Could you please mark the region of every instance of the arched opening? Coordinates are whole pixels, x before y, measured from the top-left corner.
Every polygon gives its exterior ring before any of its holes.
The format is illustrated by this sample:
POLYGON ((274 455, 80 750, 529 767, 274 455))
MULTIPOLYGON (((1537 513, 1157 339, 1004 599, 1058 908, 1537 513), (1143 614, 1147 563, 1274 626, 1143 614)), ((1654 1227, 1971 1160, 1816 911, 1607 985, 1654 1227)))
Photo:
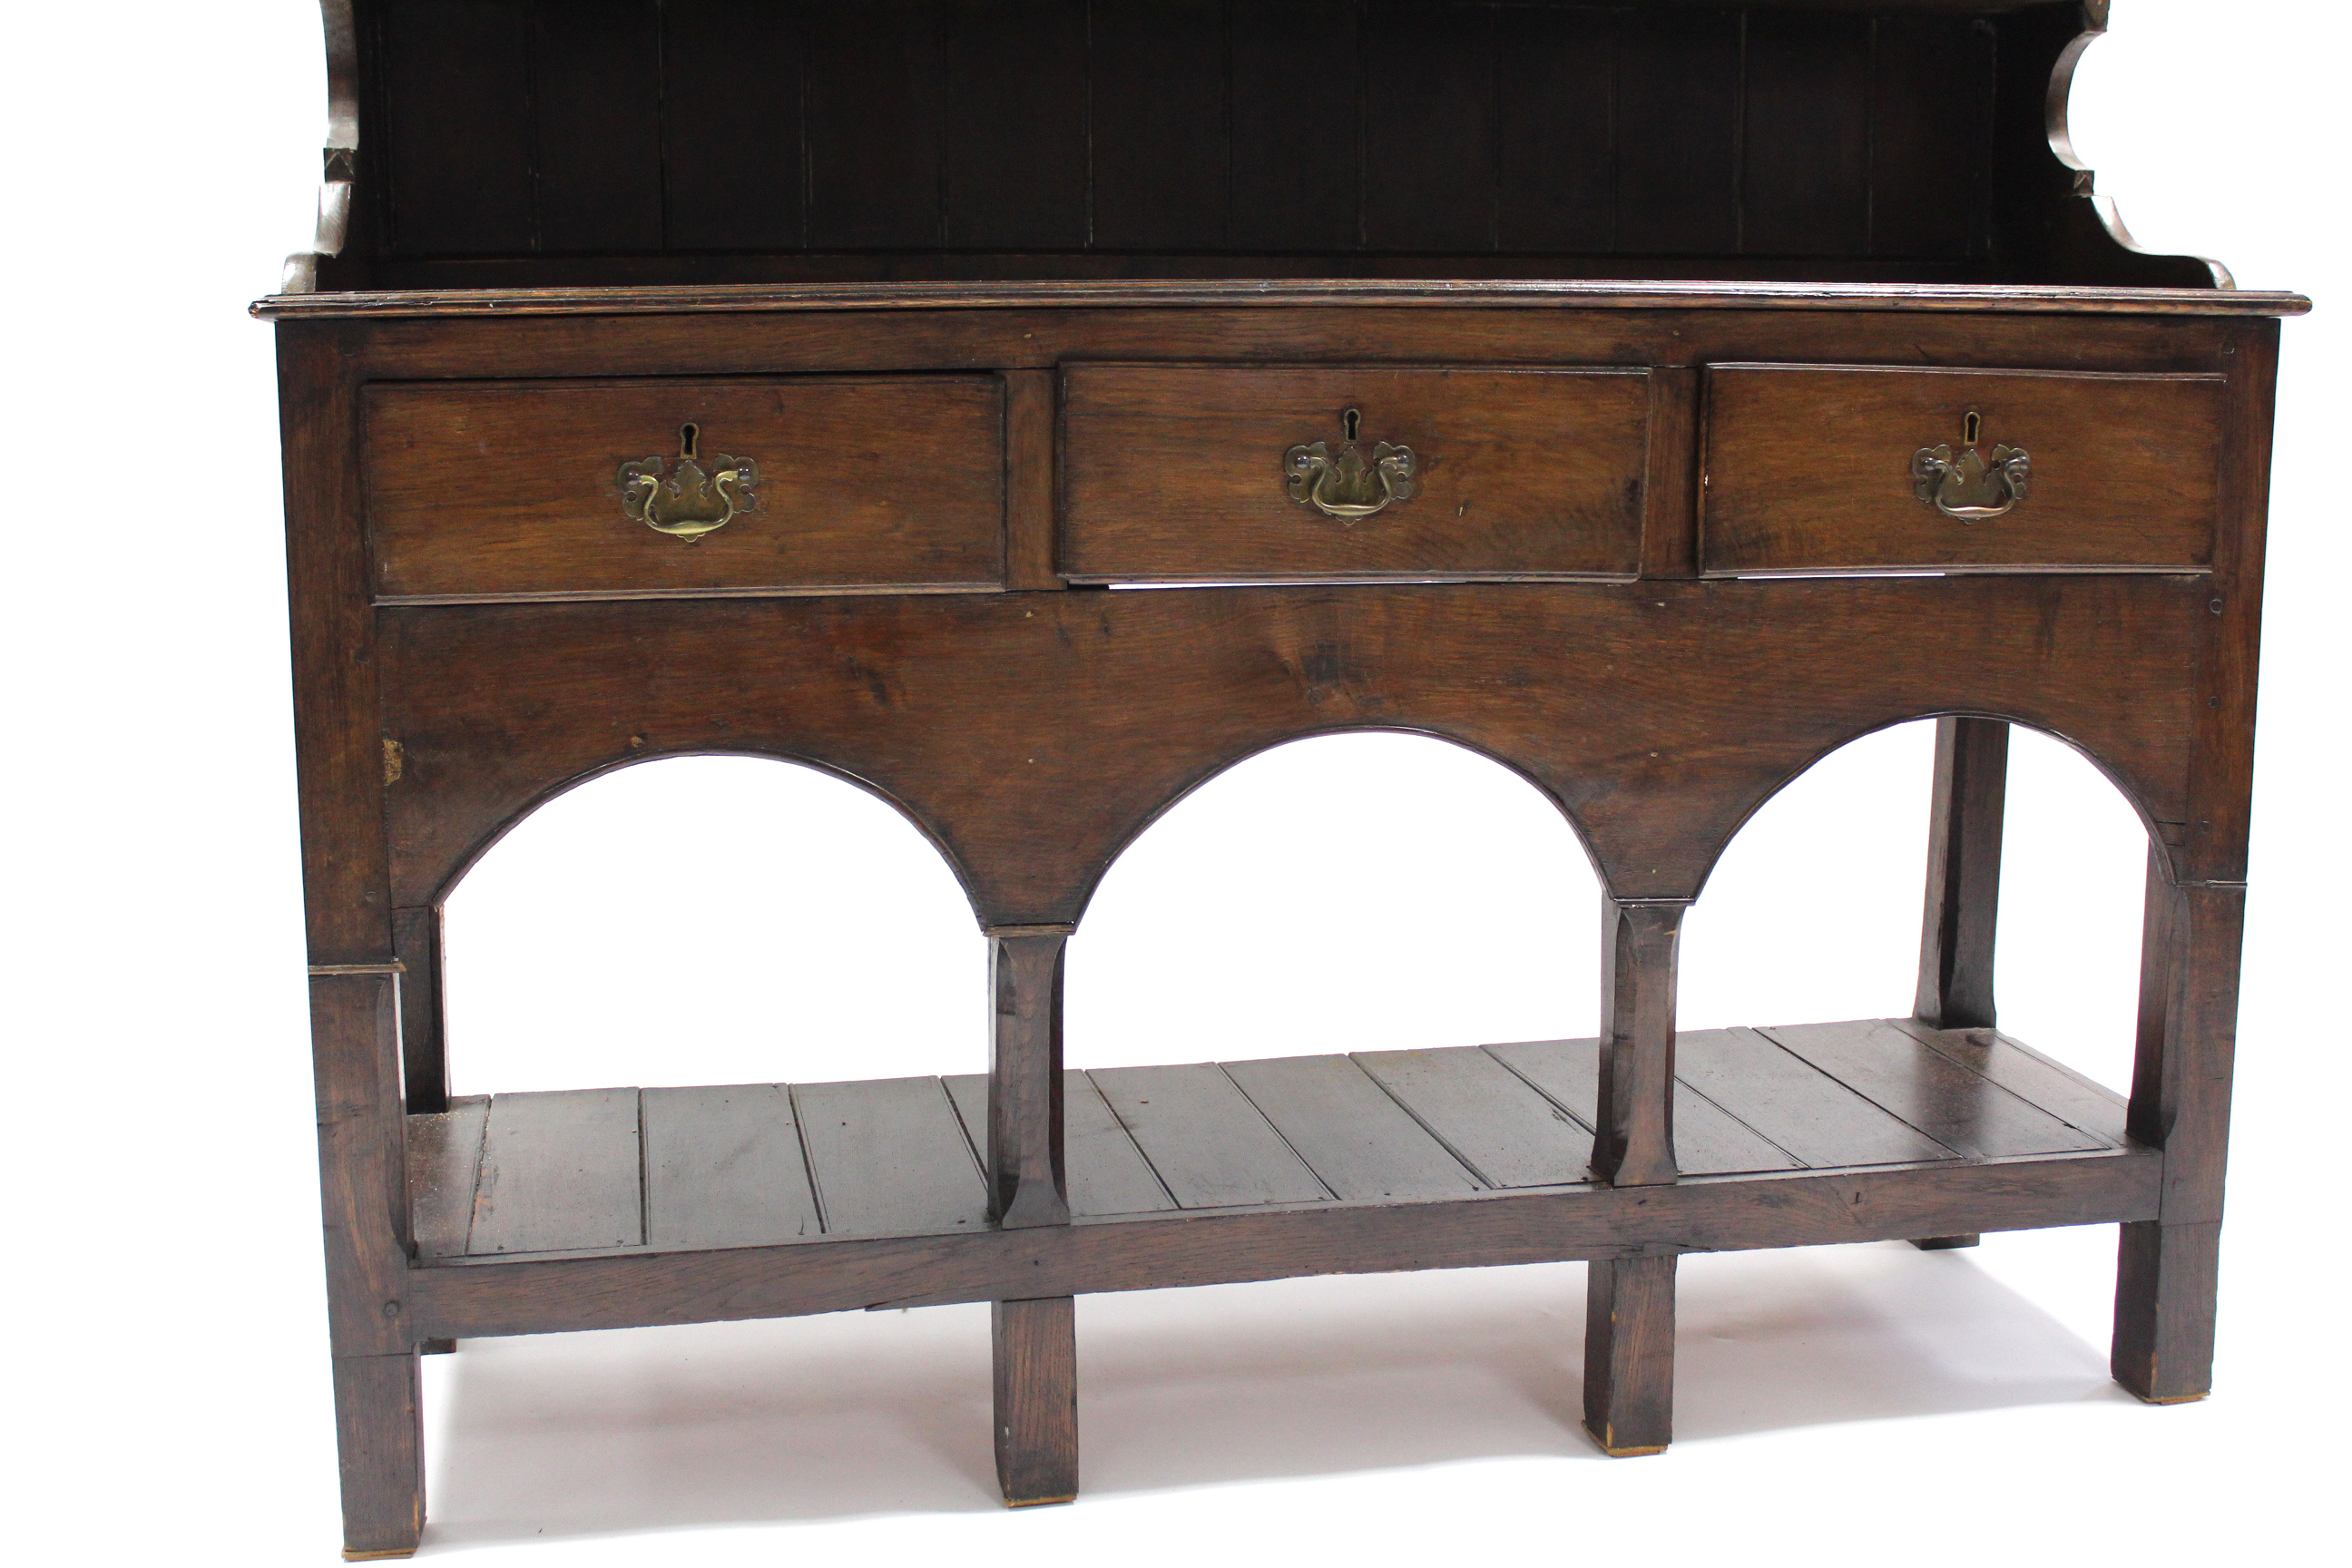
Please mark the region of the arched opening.
POLYGON ((868 792, 815 769, 740 755, 648 761, 594 779, 544 804, 492 847, 453 889, 445 905, 445 1000, 452 1089, 460 1095, 518 1090, 871 1079, 975 1070, 983 1065, 982 941, 954 876, 938 852, 895 808, 868 792))
POLYGON ((1126 848, 1104 878, 1071 944, 1067 985, 1067 1046, 1073 1065, 1108 1068, 1156 1062, 1451 1046, 1591 1032, 1597 1005, 1597 881, 1572 827, 1530 784, 1491 758, 1423 734, 1364 731, 1308 737, 1253 755, 1186 795, 1126 848))

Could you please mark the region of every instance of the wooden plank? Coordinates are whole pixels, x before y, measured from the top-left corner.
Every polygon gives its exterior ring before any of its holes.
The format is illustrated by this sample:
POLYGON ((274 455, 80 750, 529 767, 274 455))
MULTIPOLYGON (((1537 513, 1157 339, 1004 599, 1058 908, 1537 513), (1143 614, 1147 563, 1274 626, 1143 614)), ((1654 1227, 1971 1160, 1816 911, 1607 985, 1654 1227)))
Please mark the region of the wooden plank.
POLYGON ((666 246, 674 251, 798 248, 806 239, 801 45, 793 7, 765 0, 664 0, 662 53, 666 246))
POLYGON ((1478 1047, 1458 1048, 1355 1052, 1354 1059, 1484 1181, 1495 1187, 1529 1187, 1589 1182, 1593 1141, 1590 1131, 1478 1047))
POLYGON ((1990 1158, 2103 1149, 2107 1141, 2074 1127, 1917 1041, 1888 1020, 1772 1026, 1760 1032, 1870 1100, 1963 1155, 1990 1158))
POLYGON ((382 18, 382 75, 387 106, 383 143, 394 248, 408 255, 521 254, 534 248, 528 17, 523 5, 467 0, 413 0, 385 8, 382 18))
POLYGON ((2120 1147, 2126 1141, 2125 1099, 2120 1092, 2098 1083, 2004 1035, 1990 1029, 1937 1030, 1913 1020, 1892 1020, 1923 1043, 2069 1123, 2120 1147))
MULTIPOLYGON (((539 249, 557 253, 658 250, 663 245, 662 93, 658 7, 650 0, 565 0, 562 7, 536 6, 530 62, 539 249)), ((735 90, 757 90, 742 81, 735 90)))
POLYGON ((1085 0, 952 0, 945 8, 948 36, 944 55, 946 187, 943 244, 956 248, 1074 249, 1084 247, 1087 236, 1087 23, 1085 0))
MULTIPOLYGON (((1677 1165, 1684 1174, 1715 1174, 1801 1169, 1802 1163, 1677 1079, 1675 1100, 1675 1139, 1677 1165)), ((1496 1044, 1482 1047, 1588 1126, 1597 1113, 1599 1041, 1591 1038, 1496 1044)))
POLYGON ((626 1088, 499 1094, 490 1102, 467 1250, 472 1256, 638 1246, 644 1239, 637 1089, 626 1088))
POLYGON ((456 1099, 446 1112, 406 1116, 407 1185, 412 1235, 419 1257, 426 1259, 466 1255, 489 1101, 486 1095, 456 1099))
POLYGON ((1742 250, 1752 254, 1852 257, 1865 254, 1870 244, 1872 19, 1865 16, 1758 10, 1748 15, 1743 96, 1742 250))
POLYGON ((1361 54, 1365 101, 1373 108, 1364 118, 1364 237, 1369 248, 1407 251, 1486 251, 1495 246, 1496 198, 1495 58, 1490 8, 1444 0, 1371 0, 1365 11, 1361 54))
POLYGON ((1089 1076, 1179 1205, 1188 1209, 1266 1204, 1313 1203, 1328 1199, 1328 1192, 1216 1063, 1095 1069, 1089 1076))
POLYGON ((1357 57, 1360 7, 1355 0, 1255 0, 1229 11, 1231 122, 1229 247, 1237 251, 1349 251, 1360 246, 1361 212, 1360 76, 1354 68, 1301 68, 1302 49, 1313 58, 1352 63, 1357 57))
POLYGON ((645 1143, 646 1244, 660 1248, 761 1245, 817 1236, 822 1228, 786 1085, 761 1085, 643 1089, 640 1110, 645 1143))
POLYGON ((1950 258, 1979 255, 1984 250, 1988 202, 1988 133, 1993 79, 1994 34, 1984 21, 1966 16, 1889 16, 1876 18, 1872 78, 1871 249, 1874 255, 1950 258))
MULTIPOLYGON (((1178 1207, 1086 1072, 1071 1068, 1065 1073, 1064 1126, 1066 1177, 1072 1216, 1086 1217, 1170 1211, 1178 1207)), ((985 1147, 987 1122, 987 1076, 970 1073, 942 1079, 976 1153, 985 1147)))
POLYGON ((1882 1163, 1950 1160, 1953 1152, 1750 1028, 1686 1031, 1678 1039, 1678 1076, 1737 1118, 1812 1168, 1836 1168, 1882 1163))
POLYGON ((1094 6, 1092 16, 1092 246, 1106 249, 1211 249, 1223 246, 1226 232, 1228 143, 1222 3, 1218 0, 1120 0, 1094 6))
POLYGON ((1225 1063, 1225 1071, 1334 1195, 1344 1201, 1441 1198, 1481 1190, 1482 1184, 1352 1060, 1340 1054, 1225 1063))
POLYGON ((1736 13, 1664 9, 1625 14, 1620 32, 1616 139, 1617 248, 1623 253, 1729 255, 1738 249, 1738 104, 1742 20, 1736 13))
POLYGON ((1498 137, 1497 245, 1504 251, 1606 254, 1615 247, 1616 15, 1601 10, 1532 7, 1511 11, 1501 46, 1508 50, 1496 75, 1498 137))
POLYGON ((809 244, 816 249, 928 247, 940 245, 942 225, 942 153, 940 16, 929 0, 863 0, 857 5, 827 4, 802 6, 805 70, 809 244))
POLYGON ((795 1085, 791 1093, 827 1236, 932 1235, 988 1228, 987 1201, 980 1166, 938 1078, 922 1078, 795 1085))

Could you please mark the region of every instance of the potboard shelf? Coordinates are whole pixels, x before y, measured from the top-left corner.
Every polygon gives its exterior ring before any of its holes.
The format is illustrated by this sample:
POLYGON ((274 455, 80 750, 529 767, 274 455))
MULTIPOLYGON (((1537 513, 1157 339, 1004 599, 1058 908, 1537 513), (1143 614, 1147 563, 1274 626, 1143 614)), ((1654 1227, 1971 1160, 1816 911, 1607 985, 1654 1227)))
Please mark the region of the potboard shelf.
MULTIPOLYGON (((465 1098, 446 1112, 408 1118, 415 1238, 421 1265, 992 1234, 981 1154, 986 1145, 984 1075, 822 1083, 567 1090, 465 1098)), ((1074 1071, 1066 1075, 1067 1175, 1073 1222, 1111 1224, 1195 1214, 1479 1203, 1512 1194, 1589 1193, 1599 1043, 1584 1039, 1074 1071)), ((2003 1163, 2099 1160, 2131 1152, 2120 1097, 1993 1030, 1944 1030, 1895 1019, 1687 1032, 1679 1038, 1675 1135, 1685 1184, 1891 1168, 1933 1171, 2003 1163)), ((2000 1215, 1988 1211, 1975 1228, 2000 1228, 2000 1215)))

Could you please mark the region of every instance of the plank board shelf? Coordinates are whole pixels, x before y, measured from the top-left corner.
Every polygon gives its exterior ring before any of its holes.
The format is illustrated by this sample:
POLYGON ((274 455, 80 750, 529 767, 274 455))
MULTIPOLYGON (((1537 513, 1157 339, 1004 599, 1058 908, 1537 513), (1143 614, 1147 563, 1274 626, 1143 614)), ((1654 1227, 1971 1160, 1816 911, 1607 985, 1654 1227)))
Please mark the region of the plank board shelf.
MULTIPOLYGON (((422 1262, 451 1263, 637 1251, 663 1252, 987 1233, 985 1076, 971 1075, 827 1083, 568 1090, 463 1098, 445 1112, 408 1118, 414 1232, 422 1262)), ((1480 1202, 1501 1194, 1590 1191, 1599 1041, 1585 1039, 1075 1071, 1066 1074, 1066 1181, 1075 1224, 1174 1214, 1480 1202)), ((1898 1166, 1916 1170, 2146 1154, 2126 1136, 2122 1097, 1992 1030, 1936 1030, 1907 1018, 1683 1033, 1678 1041, 1676 1142, 1686 1183, 1898 1166)), ((2000 1229, 2003 1216, 1989 1209, 1971 1229, 2000 1229)))

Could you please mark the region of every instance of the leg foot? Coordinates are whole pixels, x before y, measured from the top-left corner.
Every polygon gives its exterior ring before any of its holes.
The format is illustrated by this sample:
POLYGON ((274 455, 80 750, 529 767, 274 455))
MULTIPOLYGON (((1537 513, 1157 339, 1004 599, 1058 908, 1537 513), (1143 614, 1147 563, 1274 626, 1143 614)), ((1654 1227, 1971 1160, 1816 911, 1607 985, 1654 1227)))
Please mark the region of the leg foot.
POLYGON ((2111 1367, 2116 1379, 2142 1400, 2155 1404, 2188 1403, 2205 1397, 2210 1389, 2218 1263, 2219 1223, 2165 1225, 2156 1222, 2134 1222, 2120 1226, 2117 1289, 2111 1367))
POLYGON ((424 1515, 421 1405, 417 1358, 412 1354, 335 1357, 334 1380, 346 1560, 360 1561, 409 1556, 418 1544, 424 1515))
POLYGON ((1590 1263, 1585 1354, 1585 1426, 1596 1443, 1612 1458, 1659 1454, 1670 1443, 1675 1344, 1675 1290, 1677 1258, 1672 1253, 1590 1263))
POLYGON ((417 1348, 418 1353, 424 1355, 454 1353, 457 1349, 457 1341, 453 1339, 426 1339, 419 1342, 417 1348))
POLYGON ((992 1306, 995 1447, 1000 1485, 1007 1506, 1016 1508, 1072 1501, 1078 1491, 1074 1298, 1063 1298, 1000 1301, 992 1306))
POLYGON ((1950 1236, 1918 1238, 1912 1239, 1911 1245, 1923 1251, 1948 1250, 1978 1247, 1980 1243, 1980 1235, 1974 1233, 1950 1236))

